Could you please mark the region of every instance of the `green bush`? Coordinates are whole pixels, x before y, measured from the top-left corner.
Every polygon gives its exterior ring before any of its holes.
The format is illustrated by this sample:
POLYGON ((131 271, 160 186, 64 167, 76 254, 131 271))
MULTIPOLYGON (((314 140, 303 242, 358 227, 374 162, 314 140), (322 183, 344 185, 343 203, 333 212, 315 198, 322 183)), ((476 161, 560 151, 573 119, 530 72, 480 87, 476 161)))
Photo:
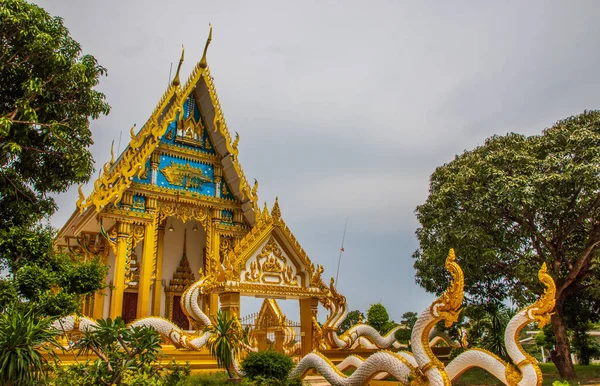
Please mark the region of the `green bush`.
POLYGON ((242 386, 302 386, 303 384, 300 379, 286 379, 280 380, 261 376, 257 376, 253 378, 244 378, 242 382, 242 386))
MULTIPOLYGON (((248 377, 252 379, 261 377, 273 380, 285 380, 291 370, 295 366, 291 358, 281 353, 271 350, 250 353, 248 356, 241 364, 243 369, 248 377)), ((258 383, 258 385, 262 385, 262 383, 258 383)))
POLYGON ((193 375, 187 378, 183 386, 216 386, 233 385, 228 380, 228 375, 225 373, 216 373, 214 374, 203 374, 193 375))

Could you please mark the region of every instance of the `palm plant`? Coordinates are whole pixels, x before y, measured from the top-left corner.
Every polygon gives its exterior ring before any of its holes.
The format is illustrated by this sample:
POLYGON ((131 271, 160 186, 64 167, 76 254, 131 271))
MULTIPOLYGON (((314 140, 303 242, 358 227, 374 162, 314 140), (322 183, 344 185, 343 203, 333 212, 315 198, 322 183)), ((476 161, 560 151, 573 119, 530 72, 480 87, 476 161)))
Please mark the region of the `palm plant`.
POLYGON ((207 346, 212 356, 216 358, 218 366, 223 368, 227 371, 229 378, 234 378, 231 371, 234 358, 241 353, 242 345, 245 341, 247 336, 236 317, 224 312, 218 311, 213 324, 206 327, 205 331, 212 334, 207 343, 207 346))
POLYGON ((55 355, 51 347, 61 347, 56 339, 56 332, 51 325, 53 318, 37 316, 33 307, 11 305, 0 314, 0 385, 31 385, 38 384, 47 376, 47 360, 40 351, 45 350, 51 355, 55 355))

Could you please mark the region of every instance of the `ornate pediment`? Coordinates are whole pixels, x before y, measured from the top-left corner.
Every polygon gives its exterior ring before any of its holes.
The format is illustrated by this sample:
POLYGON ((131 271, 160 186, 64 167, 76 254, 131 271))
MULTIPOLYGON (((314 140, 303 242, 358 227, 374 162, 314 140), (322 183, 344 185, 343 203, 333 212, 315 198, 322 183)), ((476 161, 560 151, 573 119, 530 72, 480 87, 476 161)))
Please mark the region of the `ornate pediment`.
POLYGON ((281 248, 272 236, 266 244, 256 256, 249 262, 248 269, 245 270, 245 276, 242 281, 254 283, 275 284, 282 284, 294 286, 298 286, 298 278, 296 274, 296 269, 293 262, 284 254, 281 248))
POLYGON ((323 272, 322 266, 315 266, 310 260, 281 217, 279 206, 277 200, 270 214, 266 207, 260 215, 256 224, 246 236, 225 257, 222 264, 222 270, 219 280, 222 284, 223 289, 230 288, 242 292, 272 294, 284 296, 304 296, 326 292, 327 288, 320 277, 323 272))

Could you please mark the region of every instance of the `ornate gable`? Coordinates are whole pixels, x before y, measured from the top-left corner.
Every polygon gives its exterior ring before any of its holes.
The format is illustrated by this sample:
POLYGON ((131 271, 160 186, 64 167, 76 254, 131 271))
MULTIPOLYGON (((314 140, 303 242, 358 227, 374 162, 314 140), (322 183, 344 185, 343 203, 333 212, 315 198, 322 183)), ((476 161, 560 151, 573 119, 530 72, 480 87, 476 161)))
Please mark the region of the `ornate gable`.
POLYGON ((259 210, 257 204, 257 184, 250 186, 237 159, 239 135, 233 141, 228 130, 206 59, 207 48, 212 38, 212 26, 202 59, 194 68, 183 88, 179 80, 179 73, 183 59, 183 52, 174 80, 166 91, 149 119, 137 134, 131 128, 131 142, 115 162, 114 154, 110 161, 104 165, 91 193, 86 199, 80 189, 77 205, 81 212, 90 207, 99 212, 106 208, 118 208, 122 200, 126 199, 126 192, 132 187, 159 193, 173 192, 192 198, 234 202, 243 205, 243 213, 249 225, 253 226, 259 210))
POLYGON ((281 217, 277 199, 270 214, 266 206, 252 229, 223 260, 223 270, 219 278, 223 291, 232 290, 250 294, 271 294, 290 297, 297 297, 312 296, 327 293, 327 288, 321 278, 323 267, 319 265, 314 265, 291 232, 281 217))

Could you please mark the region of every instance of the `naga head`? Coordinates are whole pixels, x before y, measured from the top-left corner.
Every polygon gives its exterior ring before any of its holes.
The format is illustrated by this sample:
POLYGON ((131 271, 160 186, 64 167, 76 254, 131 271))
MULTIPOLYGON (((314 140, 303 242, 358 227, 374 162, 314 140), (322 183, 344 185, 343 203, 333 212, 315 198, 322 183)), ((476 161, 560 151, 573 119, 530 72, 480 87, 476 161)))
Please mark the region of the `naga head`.
POLYGON ((462 303, 464 295, 464 275, 462 270, 456 262, 456 258, 454 250, 450 249, 448 256, 445 263, 445 267, 449 271, 453 278, 447 290, 436 300, 432 304, 431 308, 433 315, 437 318, 443 319, 447 328, 457 321, 461 311, 460 307, 462 303))
POLYGON ((551 276, 547 272, 547 268, 546 263, 544 263, 538 273, 538 278, 546 287, 546 288, 540 298, 533 304, 526 309, 528 318, 537 322, 540 329, 550 322, 551 312, 555 307, 556 287, 554 281, 551 276))

